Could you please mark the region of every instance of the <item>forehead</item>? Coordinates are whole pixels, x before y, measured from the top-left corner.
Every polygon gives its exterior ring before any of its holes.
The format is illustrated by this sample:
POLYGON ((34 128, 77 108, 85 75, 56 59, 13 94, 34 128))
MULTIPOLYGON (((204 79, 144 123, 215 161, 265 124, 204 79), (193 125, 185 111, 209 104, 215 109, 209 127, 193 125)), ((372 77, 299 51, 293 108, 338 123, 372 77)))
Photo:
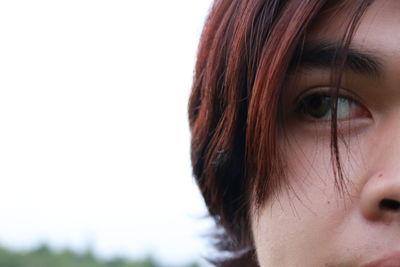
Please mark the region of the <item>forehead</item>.
MULTIPOLYGON (((395 51, 397 55, 400 50, 400 1, 396 0, 375 0, 368 8, 360 20, 352 41, 352 46, 364 50, 377 50, 384 55, 391 56, 395 51)), ((317 40, 319 39, 333 41, 340 41, 349 23, 350 15, 348 6, 342 6, 322 13, 316 21, 308 36, 309 40, 317 40)))
MULTIPOLYGON (((352 39, 351 47, 359 51, 379 59, 381 70, 382 83, 380 87, 384 86, 390 89, 390 93, 400 95, 400 91, 397 85, 400 83, 399 73, 400 73, 400 0, 375 0, 366 10, 359 21, 352 39)), ((311 41, 327 41, 331 43, 339 43, 343 38, 344 32, 348 27, 352 14, 348 11, 352 8, 345 7, 340 9, 332 9, 328 12, 322 12, 310 30, 306 40, 311 41)))

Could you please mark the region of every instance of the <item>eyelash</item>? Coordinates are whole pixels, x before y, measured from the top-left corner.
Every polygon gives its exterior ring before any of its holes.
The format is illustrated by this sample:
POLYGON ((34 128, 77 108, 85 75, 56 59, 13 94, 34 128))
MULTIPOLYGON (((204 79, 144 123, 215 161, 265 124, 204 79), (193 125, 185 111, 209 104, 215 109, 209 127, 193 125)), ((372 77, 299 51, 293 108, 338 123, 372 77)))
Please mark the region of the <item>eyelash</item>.
MULTIPOLYGON (((314 93, 310 93, 303 97, 297 102, 296 109, 297 113, 301 115, 303 119, 310 121, 319 122, 329 122, 332 117, 332 109, 331 102, 332 104, 331 96, 328 88, 324 91, 320 90, 314 93)), ((336 114, 338 121, 358 119, 359 118, 370 118, 371 116, 370 112, 361 104, 357 101, 348 96, 339 93, 337 104, 337 114, 336 114)))

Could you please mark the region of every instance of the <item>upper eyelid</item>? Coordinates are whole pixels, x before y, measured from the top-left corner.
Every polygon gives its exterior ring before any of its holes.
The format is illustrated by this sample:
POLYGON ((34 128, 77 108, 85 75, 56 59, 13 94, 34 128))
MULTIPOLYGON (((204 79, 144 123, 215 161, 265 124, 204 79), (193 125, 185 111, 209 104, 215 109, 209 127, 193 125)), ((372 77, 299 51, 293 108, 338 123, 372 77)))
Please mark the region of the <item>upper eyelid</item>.
POLYGON ((327 93, 328 96, 332 90, 338 90, 338 98, 343 97, 344 97, 350 100, 367 109, 367 107, 363 104, 364 102, 361 98, 350 90, 344 88, 340 88, 338 89, 326 86, 318 86, 320 87, 315 87, 306 89, 301 92, 294 100, 294 106, 297 107, 301 102, 301 101, 307 97, 317 93, 327 93))
MULTIPOLYGON (((295 100, 291 106, 291 112, 297 114, 301 108, 302 102, 306 97, 314 95, 319 93, 324 94, 329 96, 331 90, 336 90, 338 89, 327 86, 315 86, 317 87, 308 88, 301 91, 301 93, 296 96, 295 100)), ((367 112, 369 118, 374 119, 373 113, 368 107, 365 103, 366 103, 359 95, 348 89, 340 87, 338 90, 338 98, 345 98, 350 101, 354 103, 362 109, 367 112)), ((331 121, 325 121, 326 123, 331 121)), ((324 121, 319 121, 323 123, 324 121)))

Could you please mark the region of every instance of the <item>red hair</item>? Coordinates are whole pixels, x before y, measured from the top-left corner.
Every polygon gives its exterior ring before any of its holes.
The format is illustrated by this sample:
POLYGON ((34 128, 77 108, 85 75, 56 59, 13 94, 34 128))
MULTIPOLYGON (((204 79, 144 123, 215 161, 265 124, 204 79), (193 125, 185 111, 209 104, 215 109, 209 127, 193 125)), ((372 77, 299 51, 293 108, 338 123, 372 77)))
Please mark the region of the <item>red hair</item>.
MULTIPOLYGON (((277 142, 281 121, 279 108, 286 78, 294 58, 294 51, 301 45, 307 31, 321 12, 336 5, 327 0, 216 0, 208 17, 201 37, 189 107, 189 118, 192 136, 191 151, 193 173, 211 215, 223 233, 217 236, 217 246, 221 251, 230 252, 230 257, 214 263, 219 266, 257 266, 250 227, 250 212, 253 207, 259 208, 264 202, 269 197, 284 184, 283 157, 277 142)), ((344 33, 341 45, 342 49, 333 63, 340 71, 346 58, 346 53, 359 18, 372 0, 368 1, 358 1, 335 1, 335 3, 350 3, 351 13, 348 28, 344 33)), ((340 178, 338 184, 342 184, 335 121, 332 119, 332 142, 333 160, 340 178)), ((340 85, 340 72, 333 81, 340 85)))

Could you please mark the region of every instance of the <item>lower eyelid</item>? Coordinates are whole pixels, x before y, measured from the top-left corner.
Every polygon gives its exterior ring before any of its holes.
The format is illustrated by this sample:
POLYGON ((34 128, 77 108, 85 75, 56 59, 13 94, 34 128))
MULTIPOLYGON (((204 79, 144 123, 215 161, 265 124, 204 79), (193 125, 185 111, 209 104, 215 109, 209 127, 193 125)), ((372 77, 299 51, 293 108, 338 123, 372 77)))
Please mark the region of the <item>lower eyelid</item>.
MULTIPOLYGON (((292 130, 296 130, 298 134, 305 138, 316 138, 314 137, 326 139, 328 141, 332 135, 332 121, 320 121, 318 122, 312 121, 305 123, 304 121, 302 122, 297 121, 292 124, 288 125, 292 130)), ((337 120, 337 130, 340 136, 348 138, 355 136, 359 137, 361 133, 362 135, 371 125, 372 120, 364 118, 363 119, 347 120, 337 120)))

